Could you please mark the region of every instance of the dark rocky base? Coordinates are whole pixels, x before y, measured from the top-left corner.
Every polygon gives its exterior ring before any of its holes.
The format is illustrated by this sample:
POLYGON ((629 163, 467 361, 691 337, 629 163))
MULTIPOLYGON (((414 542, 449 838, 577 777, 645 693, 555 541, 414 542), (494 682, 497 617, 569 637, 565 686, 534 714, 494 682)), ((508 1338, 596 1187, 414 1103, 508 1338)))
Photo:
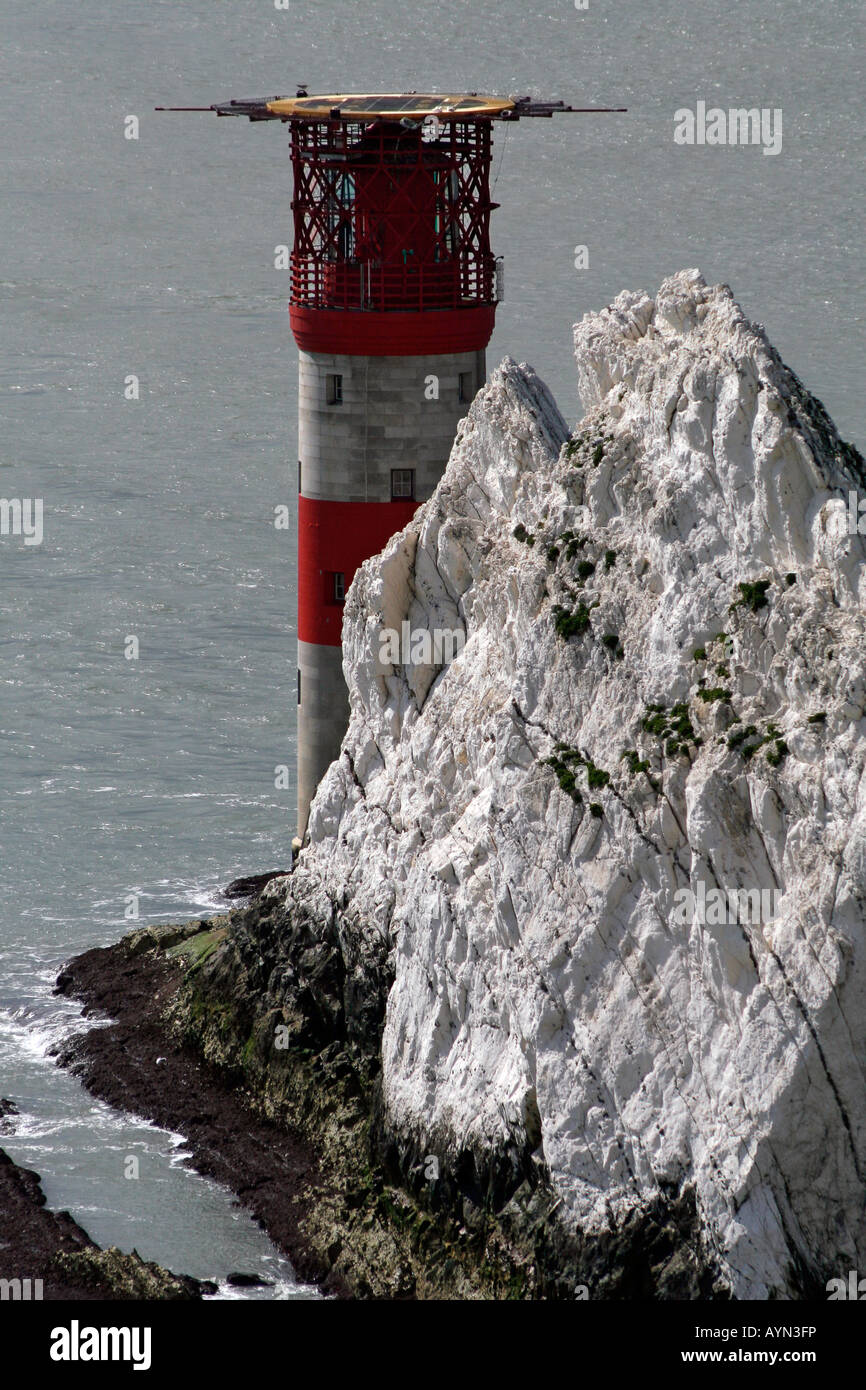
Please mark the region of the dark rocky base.
POLYGON ((48 1211, 38 1174, 17 1165, 4 1151, 0 1149, 0 1280, 23 1282, 19 1292, 7 1282, 7 1298, 38 1298, 36 1281, 42 1281, 41 1299, 58 1301, 122 1299, 197 1299, 216 1288, 188 1277, 172 1275, 155 1264, 144 1262, 136 1253, 124 1254, 116 1249, 101 1251, 68 1212, 48 1211))
POLYGON ((247 876, 243 876, 232 881, 222 890, 221 896, 227 900, 247 899, 258 896, 267 884, 276 878, 286 876, 292 870, 274 870, 247 876))
POLYGON ((75 1039, 58 1053, 58 1062, 78 1076, 92 1093, 112 1105, 143 1116, 161 1126, 183 1133, 190 1147, 192 1164, 199 1172, 228 1186, 266 1229, 274 1243, 291 1258, 296 1273, 302 1281, 320 1283, 326 1292, 338 1295, 348 1292, 305 1241, 300 1226, 309 1201, 306 1191, 318 1183, 317 1159, 309 1146, 254 1111, 248 1095, 232 1086, 232 1079, 199 1058, 191 1047, 177 1043, 168 1033, 161 1017, 178 988, 183 972, 180 962, 170 960, 164 952, 207 924, 193 923, 188 927, 161 933, 162 950, 150 949, 158 933, 140 933, 109 948, 92 950, 71 961, 58 979, 58 989, 85 1001, 85 1014, 105 1014, 117 1021, 75 1039))
POLYGON ((585 1238, 564 1231, 556 1216, 556 1199, 534 1143, 532 1116, 527 1117, 527 1143, 502 1154, 442 1153, 441 1175, 433 1184, 425 1178, 425 1153, 436 1152, 436 1136, 426 1136, 424 1150, 412 1138, 388 1132, 379 1099, 378 1056, 388 977, 373 958, 361 972, 342 955, 350 935, 324 929, 298 908, 290 918, 276 895, 265 895, 246 908, 209 921, 141 931, 110 948, 89 952, 69 963, 57 986, 117 1021, 74 1041, 60 1056, 99 1097, 186 1134, 197 1169, 229 1185, 292 1261, 299 1276, 339 1296, 384 1298, 692 1300, 729 1297, 702 1243, 691 1191, 670 1191, 601 1235, 585 1238))

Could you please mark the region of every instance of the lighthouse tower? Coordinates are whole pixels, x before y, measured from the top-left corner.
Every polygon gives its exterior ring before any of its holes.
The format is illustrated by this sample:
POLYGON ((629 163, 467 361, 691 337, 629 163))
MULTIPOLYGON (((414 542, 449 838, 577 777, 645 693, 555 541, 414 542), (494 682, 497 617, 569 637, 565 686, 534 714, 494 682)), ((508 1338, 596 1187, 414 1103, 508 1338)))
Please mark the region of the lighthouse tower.
POLYGON ((431 495, 446 465, 458 422, 486 377, 485 358, 503 278, 490 246, 492 123, 576 110, 560 102, 464 95, 309 95, 301 89, 295 97, 233 101, 203 109, 288 124, 294 181, 290 321, 299 352, 298 542, 298 837, 303 843, 311 801, 321 777, 338 754, 349 717, 341 655, 342 610, 346 592, 357 568, 407 522, 418 505, 431 495))
POLYGON ((432 494, 445 468, 458 423, 486 376, 485 353, 494 325, 497 279, 489 238, 491 115, 503 107, 476 99, 453 99, 461 119, 432 114, 430 99, 398 97, 331 97, 291 102, 291 147, 294 177, 294 234, 290 318, 299 353, 298 652, 298 835, 303 838, 309 806, 321 776, 338 753, 348 723, 348 698, 342 670, 342 603, 356 569, 408 521, 418 505, 432 494))

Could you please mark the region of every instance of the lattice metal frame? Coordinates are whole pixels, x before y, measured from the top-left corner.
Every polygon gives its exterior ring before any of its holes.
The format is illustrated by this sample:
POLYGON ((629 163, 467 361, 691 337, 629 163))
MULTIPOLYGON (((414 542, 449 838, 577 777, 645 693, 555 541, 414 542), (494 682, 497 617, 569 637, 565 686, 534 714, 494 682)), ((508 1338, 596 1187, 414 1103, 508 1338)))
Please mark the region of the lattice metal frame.
POLYGON ((490 247, 490 214, 497 205, 491 201, 489 183, 492 137, 490 120, 450 120, 431 133, 429 127, 408 129, 393 122, 306 121, 290 121, 291 150, 294 178, 294 246, 291 261, 291 295, 293 304, 314 308, 361 309, 370 311, 452 309, 495 302, 495 260, 490 247), (393 241, 407 229, 407 212, 417 220, 419 254, 395 251, 393 241), (400 200, 396 215, 390 192, 399 186, 400 200), (375 185, 381 192, 370 202, 370 189, 375 185), (431 207, 435 209, 434 226, 430 226, 431 207), (360 196, 356 180, 364 182, 360 196))

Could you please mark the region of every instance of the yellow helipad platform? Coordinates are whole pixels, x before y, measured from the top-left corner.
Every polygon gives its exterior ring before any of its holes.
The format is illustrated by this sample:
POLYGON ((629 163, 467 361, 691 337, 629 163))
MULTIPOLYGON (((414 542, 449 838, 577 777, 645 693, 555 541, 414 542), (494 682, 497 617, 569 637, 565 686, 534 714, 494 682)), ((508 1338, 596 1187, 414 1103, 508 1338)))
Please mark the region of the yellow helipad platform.
POLYGON ((412 94, 344 94, 320 95, 280 99, 267 102, 267 110, 275 116, 286 117, 302 117, 327 119, 332 110, 338 108, 342 118, 422 119, 429 116, 495 117, 515 107, 513 99, 472 94, 412 94))

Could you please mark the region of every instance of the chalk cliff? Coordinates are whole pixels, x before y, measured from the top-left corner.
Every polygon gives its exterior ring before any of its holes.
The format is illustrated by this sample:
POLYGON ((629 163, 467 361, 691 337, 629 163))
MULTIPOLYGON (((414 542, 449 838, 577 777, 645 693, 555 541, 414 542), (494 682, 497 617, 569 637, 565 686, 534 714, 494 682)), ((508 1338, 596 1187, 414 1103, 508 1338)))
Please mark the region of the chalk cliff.
MULTIPOLYGON (((358 572, 345 604, 344 669, 351 696, 351 727, 312 804, 308 843, 292 876, 267 885, 259 913, 199 971, 197 989, 226 989, 229 972, 244 969, 254 1008, 248 1019, 261 1069, 284 1064, 271 1041, 281 1026, 289 1046, 324 1047, 332 1035, 367 1060, 375 1091, 373 1145, 419 1201, 512 1214, 527 1189, 548 1193, 543 1224, 560 1232, 549 1277, 594 1282, 593 1247, 675 1221, 671 1258, 688 1268, 677 1296, 798 1297, 851 1268, 866 1270, 866 537, 848 532, 849 492, 866 488, 863 462, 724 287, 708 287, 696 271, 679 272, 651 296, 627 292, 577 325, 574 344, 585 417, 572 436, 536 372, 506 359, 468 411, 440 486, 402 533, 358 572), (408 620, 412 630, 463 630, 466 647, 446 666, 383 665, 379 637, 408 620), (773 894, 774 916, 734 910, 738 892, 773 894), (728 911, 683 912, 684 888, 702 901, 726 897, 728 911)), ((654 1274, 643 1291, 665 1292, 654 1274)))

